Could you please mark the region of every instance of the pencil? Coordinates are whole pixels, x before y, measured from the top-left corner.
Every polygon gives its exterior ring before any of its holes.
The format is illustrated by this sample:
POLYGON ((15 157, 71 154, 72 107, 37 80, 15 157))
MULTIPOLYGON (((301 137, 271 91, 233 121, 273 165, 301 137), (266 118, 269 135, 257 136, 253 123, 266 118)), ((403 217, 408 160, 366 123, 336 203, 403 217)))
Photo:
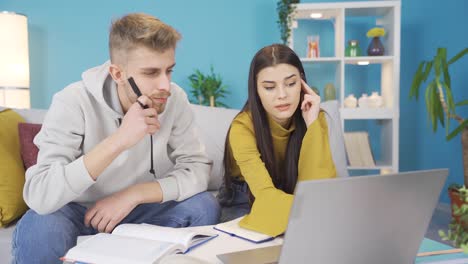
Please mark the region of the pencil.
POLYGON ((459 253, 463 252, 463 250, 459 248, 453 248, 455 249, 441 250, 437 251, 423 252, 417 254, 417 257, 422 257, 436 255, 448 254, 459 253))

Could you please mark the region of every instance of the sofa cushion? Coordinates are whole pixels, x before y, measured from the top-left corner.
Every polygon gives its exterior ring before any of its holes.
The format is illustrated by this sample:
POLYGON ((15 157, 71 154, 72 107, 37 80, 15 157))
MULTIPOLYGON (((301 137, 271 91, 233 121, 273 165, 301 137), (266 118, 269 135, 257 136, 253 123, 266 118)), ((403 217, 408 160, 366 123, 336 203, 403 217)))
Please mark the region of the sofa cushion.
POLYGON ((4 227, 14 220, 21 216, 27 209, 27 207, 22 196, 25 179, 25 172, 20 153, 20 147, 18 129, 18 123, 25 121, 18 113, 8 109, 0 112, 0 199, 0 227, 4 227))
POLYGON ((33 142, 34 138, 40 130, 42 126, 41 124, 23 123, 19 123, 18 125, 20 145, 21 147, 21 157, 23 161, 26 170, 33 165, 37 163, 38 148, 33 142))
POLYGON ((207 154, 213 161, 213 166, 211 171, 209 184, 208 186, 208 190, 213 191, 217 191, 222 183, 224 174, 224 169, 223 162, 225 141, 228 129, 232 121, 239 111, 235 109, 218 108, 196 105, 191 104, 191 106, 194 113, 196 125, 199 132, 201 140, 205 145, 207 154))

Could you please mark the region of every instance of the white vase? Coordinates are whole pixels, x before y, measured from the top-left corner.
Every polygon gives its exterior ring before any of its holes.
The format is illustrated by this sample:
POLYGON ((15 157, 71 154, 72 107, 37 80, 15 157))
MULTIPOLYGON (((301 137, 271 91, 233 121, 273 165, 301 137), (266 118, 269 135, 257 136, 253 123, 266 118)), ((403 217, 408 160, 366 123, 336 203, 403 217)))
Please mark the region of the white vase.
POLYGON ((383 106, 383 100, 382 96, 379 96, 378 92, 372 92, 371 96, 368 99, 368 106, 372 108, 379 108, 383 106))
POLYGON ((344 100, 344 106, 347 108, 355 108, 357 105, 357 99, 353 96, 355 95, 351 94, 347 96, 344 100))
POLYGON ((365 93, 364 92, 360 98, 359 97, 358 104, 360 108, 368 108, 369 106, 369 98, 367 94, 365 93))

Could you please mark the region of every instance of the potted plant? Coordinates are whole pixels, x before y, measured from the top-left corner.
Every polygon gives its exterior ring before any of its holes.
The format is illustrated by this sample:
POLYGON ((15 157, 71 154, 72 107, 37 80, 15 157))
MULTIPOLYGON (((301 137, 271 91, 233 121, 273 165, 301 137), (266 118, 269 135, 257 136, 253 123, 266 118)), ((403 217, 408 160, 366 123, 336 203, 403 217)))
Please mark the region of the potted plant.
POLYGON ((414 98, 418 99, 420 88, 423 83, 428 83, 425 89, 425 99, 427 111, 432 125, 432 130, 436 132, 439 122, 442 127, 446 126, 446 140, 448 141, 461 133, 461 143, 463 156, 464 172, 464 184, 452 184, 449 188, 449 195, 451 200, 452 218, 447 234, 442 231, 438 231, 443 240, 450 240, 456 247, 460 247, 468 254, 468 200, 466 187, 468 186, 468 119, 464 118, 456 113, 456 107, 460 107, 468 104, 468 99, 464 98, 459 99, 456 104, 451 83, 451 77, 449 71, 449 67, 468 53, 468 48, 465 48, 452 58, 447 61, 447 52, 446 48, 438 48, 436 53, 432 60, 421 62, 414 76, 410 92, 410 98, 414 98), (456 128, 450 131, 450 120, 455 120, 457 124, 456 128), (431 79, 427 78, 431 75, 431 79))
POLYGON ((196 69, 195 72, 188 77, 190 81, 192 89, 190 92, 195 100, 196 101, 191 100, 192 103, 203 105, 208 105, 212 107, 228 107, 227 105, 219 101, 220 98, 224 98, 229 92, 226 85, 223 85, 221 75, 215 73, 212 65, 210 68, 210 73, 205 75, 200 70, 196 69))
POLYGON ((296 4, 300 2, 300 0, 279 0, 277 3, 278 20, 277 21, 278 27, 280 31, 280 37, 282 41, 283 44, 287 44, 290 34, 292 21, 292 17, 291 15, 295 10, 295 6, 291 4, 296 4))

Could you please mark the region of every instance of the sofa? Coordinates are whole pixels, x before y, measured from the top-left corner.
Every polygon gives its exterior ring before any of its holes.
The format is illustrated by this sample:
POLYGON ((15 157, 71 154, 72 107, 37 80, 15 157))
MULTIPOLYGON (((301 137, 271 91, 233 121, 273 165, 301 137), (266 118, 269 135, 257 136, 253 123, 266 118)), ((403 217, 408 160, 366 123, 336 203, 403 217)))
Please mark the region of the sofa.
MULTIPOLYGON (((207 155, 214 161, 209 183, 208 190, 214 193, 217 191, 222 182, 223 172, 222 162, 224 150, 224 144, 227 131, 232 120, 239 111, 239 110, 192 105, 192 110, 194 111, 195 119, 201 139, 206 146, 207 155)), ((331 130, 336 135, 329 140, 332 151, 332 155, 340 177, 348 176, 346 165, 346 160, 341 123, 339 116, 338 103, 335 101, 330 101, 322 103, 322 107, 326 112, 329 117, 328 120, 335 120, 329 123, 329 134, 331 130)), ((0 228, 0 263, 11 263, 11 243, 12 235, 15 227, 14 223, 4 228, 0 228)), ((47 111, 36 109, 15 109, 13 110, 23 117, 26 123, 42 123, 42 122, 47 111)), ((4 109, 0 106, 0 113, 4 109)))

